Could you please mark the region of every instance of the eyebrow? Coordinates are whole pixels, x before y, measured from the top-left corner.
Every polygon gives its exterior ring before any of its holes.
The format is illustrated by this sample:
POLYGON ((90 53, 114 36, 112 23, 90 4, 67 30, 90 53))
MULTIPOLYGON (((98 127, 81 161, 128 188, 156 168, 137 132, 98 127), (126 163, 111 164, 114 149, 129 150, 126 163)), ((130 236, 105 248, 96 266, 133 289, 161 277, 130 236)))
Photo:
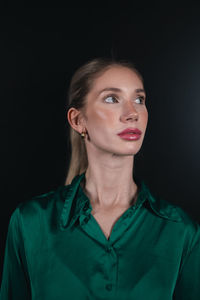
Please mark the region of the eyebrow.
MULTIPOLYGON (((99 95, 104 92, 107 91, 118 92, 122 92, 122 90, 118 88, 112 87, 108 87, 106 88, 105 88, 99 92, 99 95)), ((139 88, 135 90, 136 93, 140 93, 141 92, 145 93, 145 90, 140 88, 139 88)))

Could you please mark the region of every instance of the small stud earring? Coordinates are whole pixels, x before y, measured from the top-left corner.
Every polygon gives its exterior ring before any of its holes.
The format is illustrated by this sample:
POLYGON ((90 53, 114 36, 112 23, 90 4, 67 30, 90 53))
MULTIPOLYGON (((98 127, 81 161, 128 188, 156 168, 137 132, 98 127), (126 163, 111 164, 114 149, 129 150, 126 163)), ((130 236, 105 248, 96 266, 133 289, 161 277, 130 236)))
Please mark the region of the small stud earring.
POLYGON ((81 138, 83 138, 84 139, 86 135, 86 133, 84 132, 81 133, 81 138))

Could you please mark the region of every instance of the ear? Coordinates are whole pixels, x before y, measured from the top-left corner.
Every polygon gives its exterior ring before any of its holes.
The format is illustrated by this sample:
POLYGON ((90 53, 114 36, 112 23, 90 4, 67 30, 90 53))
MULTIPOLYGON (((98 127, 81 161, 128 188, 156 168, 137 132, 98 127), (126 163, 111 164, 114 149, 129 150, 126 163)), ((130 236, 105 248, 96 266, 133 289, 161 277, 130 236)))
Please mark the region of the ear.
POLYGON ((83 130, 85 126, 84 120, 85 121, 84 117, 81 111, 76 109, 77 108, 71 107, 68 111, 67 115, 68 121, 72 128, 78 132, 79 133, 81 133, 83 130))

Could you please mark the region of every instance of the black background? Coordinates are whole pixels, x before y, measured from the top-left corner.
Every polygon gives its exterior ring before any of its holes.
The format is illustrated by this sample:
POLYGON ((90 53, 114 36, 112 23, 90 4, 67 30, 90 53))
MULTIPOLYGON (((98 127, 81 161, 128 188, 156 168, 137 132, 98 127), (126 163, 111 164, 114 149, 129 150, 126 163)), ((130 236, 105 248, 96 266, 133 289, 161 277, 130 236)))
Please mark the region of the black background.
POLYGON ((200 221, 199 189, 200 151, 200 132, 199 128, 200 102, 200 4, 196 1, 183 4, 175 1, 171 4, 162 2, 158 3, 126 2, 119 4, 89 7, 76 5, 66 8, 35 8, 22 10, 0 9, 0 57, 1 141, 1 171, 1 265, 2 262, 9 219, 12 212, 20 202, 27 201, 33 196, 52 190, 64 183, 69 161, 70 151, 67 138, 68 134, 65 112, 66 94, 70 78, 75 70, 89 59, 100 56, 113 56, 132 60, 144 76, 149 114, 149 123, 142 149, 136 158, 135 173, 147 183, 154 194, 182 207, 196 220, 200 221))

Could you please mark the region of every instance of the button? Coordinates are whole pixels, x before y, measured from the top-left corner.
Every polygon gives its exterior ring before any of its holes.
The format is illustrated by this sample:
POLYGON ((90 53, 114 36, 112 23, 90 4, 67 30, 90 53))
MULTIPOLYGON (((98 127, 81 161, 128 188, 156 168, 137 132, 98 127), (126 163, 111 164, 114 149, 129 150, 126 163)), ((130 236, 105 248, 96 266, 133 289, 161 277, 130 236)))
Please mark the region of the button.
POLYGON ((132 216, 133 212, 134 211, 128 211, 124 216, 123 220, 124 218, 124 220, 132 216))
POLYGON ((112 251, 112 247, 109 246, 106 248, 106 252, 110 253, 112 251))
POLYGON ((84 220, 84 224, 87 224, 89 220, 89 217, 86 217, 84 220))
POLYGON ((128 212, 128 217, 132 216, 133 212, 132 210, 128 212))
POLYGON ((88 206, 84 206, 83 209, 83 211, 87 211, 88 210, 88 206))
POLYGON ((112 289, 112 284, 106 284, 106 286, 105 286, 107 291, 111 291, 112 289))
POLYGON ((88 216, 83 218, 83 216, 81 216, 82 218, 80 220, 80 224, 83 225, 87 224, 89 220, 89 217, 88 216))

